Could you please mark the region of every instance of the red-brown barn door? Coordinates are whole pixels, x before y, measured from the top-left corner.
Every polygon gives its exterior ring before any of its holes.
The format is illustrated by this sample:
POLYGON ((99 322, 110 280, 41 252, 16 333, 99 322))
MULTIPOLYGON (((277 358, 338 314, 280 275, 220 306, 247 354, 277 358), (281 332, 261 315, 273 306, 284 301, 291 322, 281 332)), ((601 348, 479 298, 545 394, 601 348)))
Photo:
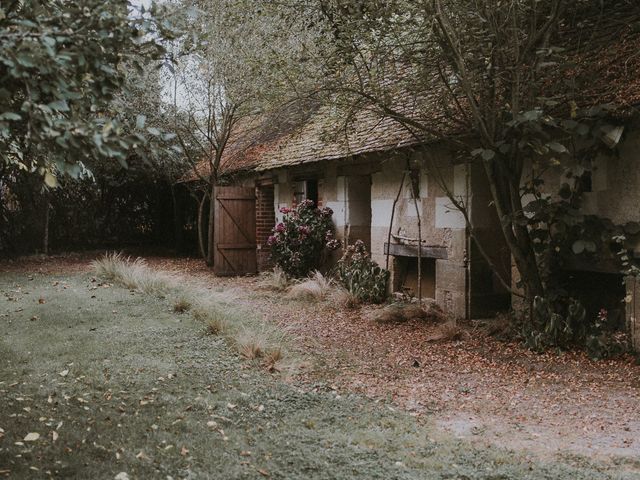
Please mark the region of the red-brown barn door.
POLYGON ((254 188, 248 187, 225 186, 216 188, 214 235, 214 273, 218 275, 240 275, 253 273, 257 272, 256 247, 256 197, 254 188))

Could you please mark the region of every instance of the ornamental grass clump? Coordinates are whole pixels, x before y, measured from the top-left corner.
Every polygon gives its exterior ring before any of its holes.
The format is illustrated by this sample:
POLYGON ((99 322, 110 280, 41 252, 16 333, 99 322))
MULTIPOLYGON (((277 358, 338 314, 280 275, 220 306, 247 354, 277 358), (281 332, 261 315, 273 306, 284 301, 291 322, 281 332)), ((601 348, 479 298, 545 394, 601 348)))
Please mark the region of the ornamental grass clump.
POLYGON ((342 257, 338 262, 335 269, 335 277, 351 294, 361 302, 370 303, 381 303, 387 298, 387 283, 391 272, 380 267, 371 259, 370 255, 366 250, 365 243, 359 240, 352 245, 346 248, 342 257))
POLYGON ((289 277, 298 278, 306 277, 310 272, 319 268, 326 256, 327 249, 337 249, 341 244, 333 237, 332 210, 326 207, 321 209, 316 208, 313 201, 305 200, 292 209, 284 208, 279 209, 284 215, 283 221, 277 224, 267 242, 271 249, 271 257, 275 264, 289 277))

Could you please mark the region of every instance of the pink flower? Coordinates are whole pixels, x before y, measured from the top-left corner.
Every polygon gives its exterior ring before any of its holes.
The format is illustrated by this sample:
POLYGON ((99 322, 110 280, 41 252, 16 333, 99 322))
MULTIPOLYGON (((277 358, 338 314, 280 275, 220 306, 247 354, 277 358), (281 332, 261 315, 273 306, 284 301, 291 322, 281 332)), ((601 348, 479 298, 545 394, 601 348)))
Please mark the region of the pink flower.
POLYGON ((268 244, 266 245, 274 245, 272 244, 276 243, 276 237, 272 235, 270 236, 269 236, 266 243, 268 244))
POLYGON ((291 209, 287 207, 281 207, 279 210, 281 213, 286 214, 290 213, 291 211, 291 209))
POLYGON ((599 310, 598 316, 598 320, 600 320, 602 322, 606 322, 608 318, 608 311, 605 309, 603 308, 599 310))
POLYGON ((298 229, 299 233, 305 236, 307 236, 309 235, 311 231, 309 227, 305 225, 301 225, 303 226, 299 226, 298 229))
POLYGON ((282 223, 278 223, 275 228, 275 231, 278 232, 284 232, 285 230, 285 225, 282 223))
POLYGON ((341 243, 340 241, 336 239, 331 239, 333 240, 328 241, 326 245, 330 250, 336 250, 341 247, 341 243))

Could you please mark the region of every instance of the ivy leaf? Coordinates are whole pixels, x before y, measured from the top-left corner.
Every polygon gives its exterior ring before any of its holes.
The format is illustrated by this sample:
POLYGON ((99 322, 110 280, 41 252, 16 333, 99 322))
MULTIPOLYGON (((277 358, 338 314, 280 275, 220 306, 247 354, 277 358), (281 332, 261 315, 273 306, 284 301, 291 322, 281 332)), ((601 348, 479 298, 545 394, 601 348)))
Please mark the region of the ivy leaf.
POLYGON ((1 114, 0 115, 0 120, 18 121, 22 118, 19 114, 12 112, 6 112, 1 114))
POLYGON ((57 179, 54 175, 47 171, 44 175, 44 182, 47 186, 51 188, 55 188, 58 184, 57 179))
POLYGON ((567 148, 563 145, 557 142, 551 142, 547 143, 547 145, 550 149, 558 153, 563 153, 567 152, 567 148))
POLYGON ((146 121, 146 116, 141 114, 136 116, 136 127, 139 129, 143 129, 145 125, 146 121))
POLYGON ((495 156, 495 151, 488 149, 484 149, 482 153, 482 158, 487 161, 493 159, 495 156))
POLYGON ((60 112, 67 112, 70 110, 68 104, 66 100, 57 100, 59 101, 55 101, 48 104, 48 107, 52 109, 52 110, 56 110, 60 112))

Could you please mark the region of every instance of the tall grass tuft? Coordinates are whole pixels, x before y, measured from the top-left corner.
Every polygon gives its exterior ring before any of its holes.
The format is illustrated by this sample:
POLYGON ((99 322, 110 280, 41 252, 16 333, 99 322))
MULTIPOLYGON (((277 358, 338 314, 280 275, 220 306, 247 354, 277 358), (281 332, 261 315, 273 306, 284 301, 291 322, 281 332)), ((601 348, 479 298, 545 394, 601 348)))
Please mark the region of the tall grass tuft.
POLYGON ((174 286, 175 282, 173 278, 166 274, 154 271, 147 266, 144 259, 138 258, 125 257, 122 253, 117 253, 113 252, 93 261, 92 266, 98 275, 121 286, 133 290, 138 290, 150 295, 164 294, 174 286))
POLYGON ((331 293, 333 283, 330 279, 322 275, 319 271, 315 271, 309 278, 292 286, 289 290, 288 297, 295 300, 308 301, 314 302, 324 300, 331 293))
POLYGON ((204 323, 205 327, 205 332, 209 335, 222 335, 229 334, 232 330, 233 323, 230 315, 215 308, 210 306, 199 305, 199 306, 193 309, 193 315, 195 319, 204 323))
POLYGON ((276 266, 271 272, 267 272, 262 274, 259 282, 259 286, 265 289, 278 292, 282 292, 286 290, 291 284, 290 280, 285 273, 280 267, 276 266))
POLYGON ((184 313, 191 309, 192 307, 192 302, 187 296, 183 295, 182 295, 175 301, 173 309, 175 313, 184 313))

